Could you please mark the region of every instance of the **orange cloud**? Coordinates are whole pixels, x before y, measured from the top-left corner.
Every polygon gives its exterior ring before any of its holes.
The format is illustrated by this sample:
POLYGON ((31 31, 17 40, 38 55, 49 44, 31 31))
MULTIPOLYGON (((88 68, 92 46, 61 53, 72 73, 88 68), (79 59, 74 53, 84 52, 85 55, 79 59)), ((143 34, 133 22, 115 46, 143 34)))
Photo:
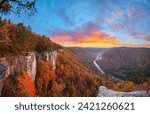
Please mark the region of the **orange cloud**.
POLYGON ((117 47, 121 45, 121 41, 120 41, 116 38, 111 36, 107 33, 99 31, 95 30, 97 31, 88 31, 88 33, 80 33, 82 32, 78 33, 78 31, 75 35, 75 33, 69 34, 57 35, 51 38, 52 40, 53 41, 62 45, 66 47, 99 47, 104 48, 117 47))
POLYGON ((60 35, 52 37, 52 41, 58 43, 63 43, 69 41, 71 37, 68 35, 60 35))
POLYGON ((94 36, 92 37, 80 39, 76 42, 74 42, 74 44, 82 47, 100 47, 107 48, 120 46, 121 42, 115 38, 111 37, 113 38, 101 38, 94 36))
POLYGON ((140 44, 141 45, 136 44, 138 45, 134 44, 131 44, 124 46, 127 47, 140 48, 138 47, 143 48, 150 48, 150 44, 149 46, 150 42, 149 42, 147 43, 146 43, 142 45, 140 44))

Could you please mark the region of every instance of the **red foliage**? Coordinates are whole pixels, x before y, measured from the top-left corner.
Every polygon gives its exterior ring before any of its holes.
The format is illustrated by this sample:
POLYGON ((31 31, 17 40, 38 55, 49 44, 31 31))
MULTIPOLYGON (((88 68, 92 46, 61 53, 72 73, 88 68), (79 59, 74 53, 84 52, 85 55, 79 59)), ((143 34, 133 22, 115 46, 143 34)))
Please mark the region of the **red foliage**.
POLYGON ((23 72, 23 75, 21 76, 17 76, 16 81, 17 79, 18 84, 17 82, 17 93, 18 95, 16 96, 28 96, 32 97, 36 96, 36 91, 34 83, 31 79, 28 73, 27 72, 23 72))
POLYGON ((34 83, 34 81, 32 80, 27 72, 21 71, 22 72, 19 76, 18 74, 14 79, 9 79, 9 78, 4 81, 3 89, 2 92, 2 96, 6 96, 11 97, 11 96, 24 97, 32 97, 36 96, 36 91, 34 83))

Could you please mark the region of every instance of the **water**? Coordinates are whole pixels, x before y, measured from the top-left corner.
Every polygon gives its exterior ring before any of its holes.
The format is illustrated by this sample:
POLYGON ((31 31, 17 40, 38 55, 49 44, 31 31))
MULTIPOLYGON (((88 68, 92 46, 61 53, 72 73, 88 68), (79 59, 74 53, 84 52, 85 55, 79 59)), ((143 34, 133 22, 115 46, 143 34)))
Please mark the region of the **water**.
POLYGON ((102 55, 98 55, 94 61, 93 64, 94 62, 94 64, 97 68, 102 74, 106 74, 105 73, 96 62, 97 60, 101 60, 102 59, 102 55))
POLYGON ((99 64, 97 64, 97 61, 102 59, 102 54, 100 53, 93 62, 96 67, 101 73, 104 77, 105 76, 112 78, 114 80, 122 82, 124 81, 120 79, 110 75, 106 74, 101 68, 99 64))

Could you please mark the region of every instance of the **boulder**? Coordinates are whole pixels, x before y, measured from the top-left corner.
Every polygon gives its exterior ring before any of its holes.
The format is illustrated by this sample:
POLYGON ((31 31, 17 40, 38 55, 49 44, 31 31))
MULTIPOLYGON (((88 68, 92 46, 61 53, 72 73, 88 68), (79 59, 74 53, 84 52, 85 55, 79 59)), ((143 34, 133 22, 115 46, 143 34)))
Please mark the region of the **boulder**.
POLYGON ((107 88, 103 86, 100 86, 99 88, 99 92, 98 97, 148 97, 148 95, 147 91, 142 90, 140 91, 126 92, 121 92, 112 90, 107 88))

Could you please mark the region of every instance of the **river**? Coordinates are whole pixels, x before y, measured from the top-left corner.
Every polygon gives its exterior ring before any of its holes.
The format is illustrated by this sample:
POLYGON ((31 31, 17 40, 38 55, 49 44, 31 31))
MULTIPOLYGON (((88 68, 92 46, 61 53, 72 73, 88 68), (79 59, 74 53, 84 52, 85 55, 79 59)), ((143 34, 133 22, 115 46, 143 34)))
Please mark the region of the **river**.
POLYGON ((102 58, 102 53, 101 53, 99 54, 98 55, 94 61, 93 62, 96 67, 101 73, 104 77, 105 76, 112 78, 114 80, 122 82, 124 81, 120 79, 105 73, 104 70, 102 70, 99 64, 97 64, 98 59, 100 61, 102 58))
MULTIPOLYGON (((103 86, 100 86, 99 89, 98 97, 147 97, 148 95, 148 93, 147 92, 143 90, 139 91, 127 92, 121 92, 112 90, 107 88, 103 86)), ((104 77, 105 76, 112 78, 114 80, 121 82, 122 82, 124 81, 120 79, 113 76, 109 75, 104 72, 104 70, 102 70, 99 64, 97 64, 98 59, 100 61, 102 58, 102 54, 99 54, 93 62, 96 67, 101 73, 104 77)))
POLYGON ((99 60, 103 59, 102 58, 102 54, 99 54, 94 61, 95 62, 93 62, 97 69, 103 74, 105 74, 105 73, 100 67, 97 63, 96 61, 99 60))

